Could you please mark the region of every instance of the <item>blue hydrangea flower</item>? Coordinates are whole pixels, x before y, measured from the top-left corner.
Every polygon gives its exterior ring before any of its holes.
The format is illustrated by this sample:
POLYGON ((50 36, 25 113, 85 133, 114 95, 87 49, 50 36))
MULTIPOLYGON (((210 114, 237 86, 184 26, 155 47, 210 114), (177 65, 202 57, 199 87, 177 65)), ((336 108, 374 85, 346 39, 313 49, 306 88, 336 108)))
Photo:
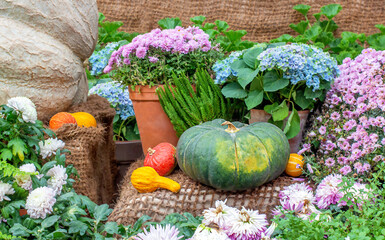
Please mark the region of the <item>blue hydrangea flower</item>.
POLYGON ((108 61, 113 51, 114 51, 118 48, 119 44, 118 42, 113 42, 115 43, 109 43, 102 49, 98 51, 94 51, 94 52, 89 59, 89 62, 91 66, 91 70, 90 71, 91 75, 96 76, 102 74, 104 69, 108 63, 108 61))
POLYGON ((239 55, 240 57, 244 51, 235 51, 237 52, 232 52, 227 58, 223 60, 219 60, 214 64, 212 69, 215 73, 216 77, 214 81, 215 81, 216 84, 222 84, 226 82, 229 77, 233 76, 237 76, 237 72, 236 72, 230 68, 230 66, 234 61, 239 59, 239 55))
POLYGON ((132 102, 129 97, 128 87, 123 87, 119 82, 114 81, 103 83, 98 84, 90 89, 89 94, 96 94, 107 99, 115 110, 122 120, 126 120, 129 117, 135 115, 133 107, 132 102))
POLYGON ((325 81, 329 82, 336 78, 339 74, 337 62, 334 58, 331 57, 329 53, 321 51, 322 49, 312 46, 304 44, 291 44, 268 49, 261 53, 257 58, 257 59, 261 61, 259 66, 262 71, 266 70, 279 69, 283 71, 283 77, 289 79, 292 84, 296 84, 300 81, 306 81, 306 85, 314 91, 320 88, 320 81, 325 81))

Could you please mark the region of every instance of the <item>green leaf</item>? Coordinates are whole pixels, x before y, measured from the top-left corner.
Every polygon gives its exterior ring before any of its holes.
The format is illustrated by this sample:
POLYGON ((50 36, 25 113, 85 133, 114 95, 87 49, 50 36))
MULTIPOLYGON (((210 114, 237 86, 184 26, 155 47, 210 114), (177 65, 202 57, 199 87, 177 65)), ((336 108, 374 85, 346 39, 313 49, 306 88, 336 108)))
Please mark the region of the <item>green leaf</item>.
POLYGON ((124 24, 121 22, 112 22, 106 21, 101 24, 100 25, 104 28, 106 32, 111 34, 112 33, 116 32, 118 28, 122 26, 124 24))
POLYGON ((385 26, 382 24, 378 24, 374 26, 380 30, 382 34, 385 34, 385 26))
POLYGON ((329 32, 322 32, 318 37, 317 39, 317 43, 320 42, 324 44, 325 47, 327 45, 334 40, 334 36, 333 33, 329 32))
POLYGON ((88 228, 88 226, 87 224, 77 220, 69 222, 69 226, 68 233, 72 234, 73 233, 78 233, 82 236, 84 235, 88 228))
POLYGON ((290 82, 288 79, 284 78, 279 78, 278 74, 274 71, 270 71, 266 73, 263 78, 263 87, 266 92, 274 92, 281 89, 285 88, 289 83, 290 82))
POLYGON ((254 71, 253 70, 249 68, 244 68, 246 69, 241 69, 237 72, 238 76, 238 83, 245 89, 247 85, 251 82, 252 82, 259 72, 259 69, 258 69, 254 71))
POLYGON ((19 223, 15 223, 9 230, 10 233, 15 236, 28 237, 30 236, 31 231, 27 229, 27 228, 23 226, 19 223))
POLYGON ((112 211, 113 210, 108 208, 110 207, 106 204, 103 204, 95 207, 94 216, 97 221, 106 221, 108 217, 108 216, 112 211))
POLYGON ((308 108, 313 101, 314 100, 306 98, 304 94, 304 89, 303 91, 302 89, 297 91, 296 98, 294 99, 295 103, 303 109, 304 109, 304 110, 308 108))
POLYGON ((338 14, 342 9, 341 5, 339 4, 331 4, 321 7, 321 13, 327 17, 330 20, 338 14))
POLYGON ((248 68, 248 65, 243 61, 245 60, 237 59, 239 60, 235 60, 230 66, 231 69, 237 72, 241 69, 248 68))
POLYGON ((293 9, 301 13, 302 15, 307 16, 308 11, 311 9, 311 6, 302 4, 301 4, 294 6, 293 9))
POLYGON ((104 231, 105 231, 110 234, 113 234, 118 233, 118 224, 115 222, 107 222, 105 225, 104 231))
POLYGON ((318 25, 313 25, 311 28, 305 31, 304 35, 308 40, 315 41, 322 31, 322 28, 318 25))
POLYGON ((248 50, 244 53, 243 60, 250 68, 255 69, 257 68, 256 64, 257 60, 257 57, 263 52, 263 48, 255 47, 248 50))
POLYGON ((11 150, 7 148, 4 148, 0 150, 1 154, 0 153, 0 158, 4 161, 8 160, 12 160, 13 156, 12 152, 11 150))
POLYGON ((203 22, 207 19, 206 18, 205 16, 196 16, 191 18, 190 17, 190 21, 197 25, 202 26, 203 22))
POLYGON ((264 110, 265 111, 270 114, 272 113, 273 109, 277 108, 278 107, 278 103, 274 102, 273 104, 269 105, 265 105, 264 110))
POLYGON ((42 227, 44 228, 48 228, 55 224, 60 218, 60 216, 54 215, 52 216, 51 216, 45 219, 44 220, 41 224, 42 227))
POLYGON ((290 24, 289 27, 292 28, 292 29, 300 34, 304 34, 304 33, 307 28, 309 24, 309 21, 301 21, 300 23, 296 24, 290 24))
POLYGON ((204 33, 208 34, 210 39, 214 38, 218 33, 219 35, 219 32, 217 30, 213 29, 208 29, 204 31, 206 32, 204 33))
POLYGON ((304 92, 304 96, 308 99, 312 99, 320 97, 322 94, 322 90, 318 90, 314 91, 310 88, 307 87, 304 92))
POLYGON ((286 123, 286 125, 284 129, 284 133, 285 133, 287 138, 290 139, 296 136, 300 131, 300 119, 297 110, 293 107, 292 111, 286 123))
POLYGON ((248 33, 244 30, 240 30, 234 31, 235 30, 230 30, 224 33, 229 39, 232 43, 234 43, 238 41, 240 41, 240 40, 243 36, 247 34, 248 33))
POLYGON ((263 79, 261 78, 255 78, 250 85, 250 91, 256 90, 261 91, 263 91, 263 79))
POLYGON ((224 21, 216 20, 215 23, 219 32, 223 32, 227 30, 229 27, 228 23, 224 21))
POLYGON ((323 30, 323 32, 333 32, 338 29, 338 25, 332 20, 329 21, 325 20, 320 23, 320 25, 323 30))
POLYGON ((323 15, 320 13, 316 13, 312 15, 316 18, 317 22, 318 21, 321 19, 319 18, 323 15))
POLYGON ((223 95, 227 98, 233 98, 242 99, 246 97, 247 97, 247 93, 238 82, 233 82, 228 84, 227 84, 223 87, 221 91, 223 95))
MULTIPOLYGON (((203 28, 204 30, 205 31, 210 29, 214 29, 215 28, 215 24, 213 23, 206 23, 203 28)), ((218 33, 220 32, 218 31, 217 31, 218 33)))
POLYGON ((182 21, 178 18, 165 18, 158 21, 158 25, 163 29, 173 29, 177 26, 182 26, 182 21))
POLYGON ((287 105, 286 101, 285 99, 282 103, 270 111, 271 116, 272 114, 273 121, 280 121, 286 119, 289 114, 289 109, 287 105))
POLYGON ((26 147, 26 145, 23 140, 22 141, 19 137, 15 137, 17 138, 14 138, 8 142, 8 147, 11 148, 12 148, 12 152, 14 156, 18 155, 19 159, 23 161, 24 159, 24 154, 27 153, 28 153, 28 151, 26 147))
POLYGON ((64 229, 59 229, 47 235, 47 239, 68 239, 68 237, 66 235, 67 231, 64 229))
POLYGON ((279 37, 275 39, 273 39, 269 42, 271 43, 286 42, 284 43, 291 42, 295 42, 295 38, 292 36, 288 34, 284 34, 279 37))
POLYGON ((352 32, 345 31, 341 33, 341 36, 342 40, 345 40, 349 42, 349 43, 353 43, 356 42, 357 38, 358 38, 358 34, 353 32, 352 32))
POLYGON ((248 111, 249 110, 256 107, 260 104, 262 103, 263 99, 263 91, 254 90, 254 91, 249 92, 249 93, 246 99, 245 98, 245 103, 247 107, 248 111))

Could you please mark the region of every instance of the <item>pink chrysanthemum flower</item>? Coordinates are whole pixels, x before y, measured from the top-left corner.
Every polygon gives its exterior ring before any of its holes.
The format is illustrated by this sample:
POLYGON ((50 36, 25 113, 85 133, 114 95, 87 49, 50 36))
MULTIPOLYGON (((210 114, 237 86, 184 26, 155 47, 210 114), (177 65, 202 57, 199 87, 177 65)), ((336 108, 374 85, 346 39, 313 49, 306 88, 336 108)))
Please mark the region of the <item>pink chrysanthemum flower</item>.
POLYGON ((316 196, 317 206, 321 209, 327 209, 330 205, 338 203, 340 199, 344 196, 343 192, 341 191, 341 187, 337 186, 342 182, 342 176, 339 174, 331 174, 324 178, 318 186, 316 190, 316 196))
POLYGON ((156 227, 150 226, 150 231, 144 230, 144 233, 139 233, 135 238, 135 240, 178 240, 184 237, 182 236, 178 237, 179 233, 179 230, 174 226, 169 225, 171 224, 167 224, 164 228, 160 225, 156 225, 156 227))
POLYGON ((242 210, 238 211, 237 214, 233 215, 226 224, 225 231, 231 240, 249 240, 260 239, 262 235, 266 231, 268 223, 266 219, 266 214, 260 214, 256 209, 256 211, 245 209, 243 206, 242 210))

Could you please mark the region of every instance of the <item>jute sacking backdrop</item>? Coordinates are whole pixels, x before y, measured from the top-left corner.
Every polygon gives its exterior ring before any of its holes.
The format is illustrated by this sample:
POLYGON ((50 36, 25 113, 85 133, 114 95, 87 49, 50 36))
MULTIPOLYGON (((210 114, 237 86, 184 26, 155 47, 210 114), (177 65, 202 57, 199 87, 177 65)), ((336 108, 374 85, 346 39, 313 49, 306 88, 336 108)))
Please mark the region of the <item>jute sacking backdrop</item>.
POLYGON ((121 21, 125 24, 118 30, 123 31, 144 33, 158 27, 157 21, 166 17, 179 17, 182 21, 184 26, 191 25, 190 18, 195 16, 202 15, 207 17, 206 22, 213 22, 218 19, 225 21, 230 25, 230 29, 236 30, 243 29, 249 33, 243 39, 260 42, 265 42, 286 33, 291 34, 296 34, 288 25, 291 23, 298 23, 305 18, 299 13, 292 9, 296 4, 306 4, 313 7, 309 12, 309 19, 314 20, 311 14, 318 12, 321 6, 333 3, 340 3, 343 9, 336 17, 335 21, 339 26, 339 32, 348 31, 359 33, 373 34, 380 31, 373 26, 376 24, 384 24, 385 6, 384 0, 343 0, 339 1, 327 0, 216 0, 146 0, 97 0, 98 7, 98 11, 103 13, 109 21, 121 21))
POLYGON ((78 112, 87 112, 93 115, 97 121, 97 127, 83 128, 73 125, 65 125, 56 131, 57 138, 65 142, 65 148, 70 150, 71 154, 66 156, 66 164, 73 164, 81 177, 75 182, 74 187, 77 193, 87 196, 93 201, 99 204, 106 203, 111 204, 116 192, 115 179, 117 175, 117 167, 115 157, 115 146, 112 135, 113 134, 112 127, 113 119, 115 115, 115 110, 110 108, 110 104, 106 99, 96 95, 90 95, 85 103, 75 106, 67 111, 71 113, 78 112))
POLYGON ((143 166, 143 160, 138 160, 130 166, 121 186, 120 192, 120 196, 108 221, 116 221, 117 223, 126 225, 135 223, 142 215, 147 215, 152 217, 152 221, 159 221, 163 220, 165 216, 171 213, 180 213, 189 212, 195 215, 202 215, 202 211, 211 207, 215 207, 215 200, 227 200, 227 205, 240 209, 243 206, 248 209, 258 210, 267 215, 269 219, 272 218, 271 210, 280 203, 278 195, 283 188, 294 183, 293 178, 282 176, 271 182, 252 190, 237 192, 229 192, 219 191, 198 183, 191 179, 180 170, 176 170, 168 177, 178 182, 181 186, 180 192, 176 194, 167 190, 159 189, 152 193, 138 193, 136 189, 131 185, 130 179, 132 172, 137 168, 143 166))

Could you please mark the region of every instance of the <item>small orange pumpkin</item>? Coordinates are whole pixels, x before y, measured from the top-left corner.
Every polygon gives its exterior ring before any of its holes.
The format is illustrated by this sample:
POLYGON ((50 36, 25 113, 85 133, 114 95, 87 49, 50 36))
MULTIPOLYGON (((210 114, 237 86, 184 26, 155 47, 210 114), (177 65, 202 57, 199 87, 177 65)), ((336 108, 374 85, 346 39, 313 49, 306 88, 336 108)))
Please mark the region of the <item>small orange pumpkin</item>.
POLYGON ((76 120, 78 126, 81 127, 96 127, 97 125, 96 119, 90 114, 86 112, 77 112, 75 113, 71 113, 71 114, 76 120))
POLYGON ((50 129, 55 130, 61 127, 62 125, 67 124, 77 124, 76 120, 70 113, 64 112, 60 112, 51 117, 49 124, 50 129))
POLYGON ((293 154, 290 154, 290 157, 286 167, 285 172, 286 174, 293 177, 297 177, 301 175, 303 170, 304 161, 303 160, 303 156, 299 155, 295 153, 291 153, 293 154))

